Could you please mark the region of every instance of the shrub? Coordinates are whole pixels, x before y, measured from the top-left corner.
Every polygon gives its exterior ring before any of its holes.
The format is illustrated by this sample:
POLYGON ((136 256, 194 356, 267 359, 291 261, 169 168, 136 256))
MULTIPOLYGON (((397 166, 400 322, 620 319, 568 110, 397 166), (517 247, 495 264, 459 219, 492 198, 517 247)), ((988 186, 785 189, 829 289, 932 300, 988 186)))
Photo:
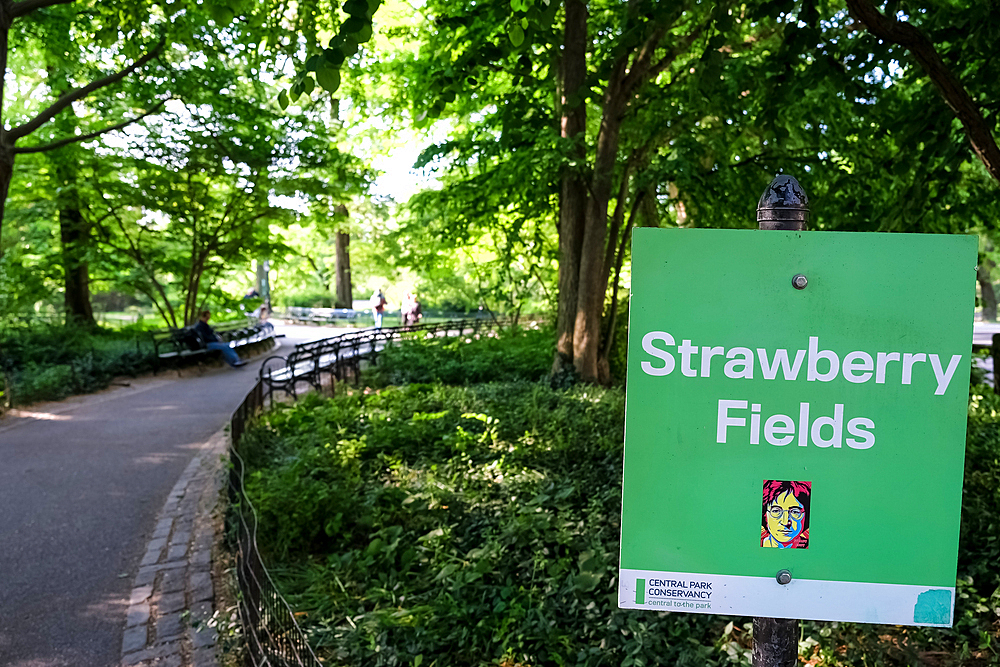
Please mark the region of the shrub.
POLYGON ((70 395, 90 392, 106 387, 114 377, 124 375, 134 376, 151 369, 152 346, 134 334, 51 325, 34 325, 29 328, 8 328, 0 333, 0 368, 9 379, 12 404, 21 405, 44 400, 57 400, 70 395))
POLYGON ((549 328, 514 328, 498 331, 490 331, 468 336, 443 338, 415 335, 405 338, 397 345, 388 348, 380 355, 377 366, 369 371, 366 380, 374 386, 437 382, 455 385, 466 385, 491 381, 535 381, 546 377, 550 369, 554 352, 554 332, 549 328))
MULTIPOLYGON (((252 470, 247 487, 260 513, 262 546, 279 582, 315 645, 331 664, 549 665, 748 664, 750 619, 618 610, 616 595, 622 460, 623 391, 579 386, 560 392, 540 383, 515 382, 456 387, 423 384, 361 391, 327 400, 314 397, 267 414, 243 441, 252 470)), ((897 627, 846 623, 803 622, 802 650, 813 665, 976 665, 995 664, 1000 594, 1000 401, 981 386, 971 401, 955 627, 951 629, 897 627)))
POLYGON ((623 392, 582 387, 557 392, 542 384, 518 382, 458 387, 419 385, 342 396, 329 400, 312 399, 272 412, 247 434, 245 454, 252 468, 247 489, 259 512, 262 545, 291 604, 303 617, 312 642, 332 664, 497 664, 716 664, 729 658, 714 648, 729 619, 617 610, 616 581, 619 530, 623 392))

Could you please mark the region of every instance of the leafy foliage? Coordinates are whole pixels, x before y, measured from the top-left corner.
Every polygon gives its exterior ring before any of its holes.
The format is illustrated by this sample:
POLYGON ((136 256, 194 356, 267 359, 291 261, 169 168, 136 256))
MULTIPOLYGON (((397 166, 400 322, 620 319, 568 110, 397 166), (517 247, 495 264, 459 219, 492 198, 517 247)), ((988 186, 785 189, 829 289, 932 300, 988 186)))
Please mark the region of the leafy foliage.
POLYGON ((395 384, 439 382, 458 385, 494 381, 540 380, 548 373, 553 346, 553 335, 550 328, 526 327, 510 327, 499 332, 491 331, 464 337, 445 338, 416 336, 404 338, 399 344, 388 348, 380 355, 377 366, 367 372, 366 379, 375 386, 395 384))
POLYGON ((36 324, 30 327, 5 327, 0 333, 0 371, 8 377, 10 384, 11 400, 14 405, 22 405, 44 400, 58 400, 71 395, 92 392, 106 387, 115 376, 134 376, 152 369, 152 345, 143 339, 137 339, 134 333, 121 333, 99 330, 87 330, 76 327, 36 324))
POLYGON ((621 489, 610 481, 619 477, 623 405, 622 392, 588 389, 557 392, 539 384, 499 383, 463 388, 421 385, 348 395, 329 401, 312 400, 271 414, 246 439, 251 467, 269 466, 253 475, 247 488, 260 513, 260 531, 272 555, 283 558, 279 584, 296 610, 305 612, 310 640, 335 664, 431 664, 435 659, 451 665, 510 664, 642 664, 656 662, 701 665, 723 662, 713 647, 727 621, 719 618, 619 611, 614 593, 621 489))
MULTIPOLYGON (((352 391, 330 400, 313 396, 266 414, 244 437, 241 448, 251 471, 247 488, 260 516, 259 538, 279 583, 311 638, 330 664, 567 665, 700 665, 749 664, 750 619, 618 610, 616 590, 624 395, 620 390, 577 386, 565 391, 529 382, 499 382, 458 387, 427 383, 352 391)), ((996 665, 1000 620, 1000 401, 987 386, 972 384, 955 622, 952 629, 896 627, 847 623, 804 622, 800 653, 811 665, 996 665)), ((409 366, 441 364, 438 349, 411 344, 404 358, 409 366)))

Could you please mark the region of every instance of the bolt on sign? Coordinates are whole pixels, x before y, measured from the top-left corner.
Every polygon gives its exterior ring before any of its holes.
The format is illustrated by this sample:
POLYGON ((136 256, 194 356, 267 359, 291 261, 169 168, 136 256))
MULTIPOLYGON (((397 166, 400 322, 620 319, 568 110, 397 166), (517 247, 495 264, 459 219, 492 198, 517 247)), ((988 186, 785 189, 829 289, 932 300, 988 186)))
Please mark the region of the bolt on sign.
POLYGON ((630 317, 619 606, 623 608, 948 627, 953 621, 978 239, 973 236, 642 228, 634 231, 630 317))

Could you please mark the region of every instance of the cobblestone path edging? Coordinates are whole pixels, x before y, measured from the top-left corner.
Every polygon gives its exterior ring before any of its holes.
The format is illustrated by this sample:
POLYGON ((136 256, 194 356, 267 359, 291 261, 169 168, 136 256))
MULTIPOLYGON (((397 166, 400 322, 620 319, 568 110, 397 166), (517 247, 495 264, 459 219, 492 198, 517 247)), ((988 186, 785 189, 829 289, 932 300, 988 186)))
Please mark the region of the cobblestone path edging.
POLYGON ((122 643, 122 665, 144 667, 216 667, 216 631, 205 624, 213 615, 212 549, 216 539, 212 515, 225 479, 223 457, 229 438, 223 429, 213 435, 189 464, 172 490, 160 514, 133 585, 122 643))

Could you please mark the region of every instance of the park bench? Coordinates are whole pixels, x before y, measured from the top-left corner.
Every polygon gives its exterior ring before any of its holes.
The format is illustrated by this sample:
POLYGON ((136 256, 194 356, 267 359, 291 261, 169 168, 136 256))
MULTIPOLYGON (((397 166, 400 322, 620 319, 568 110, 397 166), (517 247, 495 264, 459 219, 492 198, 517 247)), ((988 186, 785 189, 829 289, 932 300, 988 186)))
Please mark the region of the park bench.
MULTIPOLYGON (((177 364, 184 360, 219 353, 208 349, 192 324, 183 328, 159 330, 150 332, 154 348, 155 360, 154 372, 158 371, 163 364, 170 363, 177 364)), ((221 324, 213 328, 219 337, 237 351, 250 348, 275 338, 273 325, 269 322, 255 321, 257 322, 233 322, 221 324)))
POLYGON ((285 318, 297 323, 327 325, 342 323, 356 325, 359 318, 363 313, 353 309, 341 308, 317 308, 293 306, 286 309, 285 318))

